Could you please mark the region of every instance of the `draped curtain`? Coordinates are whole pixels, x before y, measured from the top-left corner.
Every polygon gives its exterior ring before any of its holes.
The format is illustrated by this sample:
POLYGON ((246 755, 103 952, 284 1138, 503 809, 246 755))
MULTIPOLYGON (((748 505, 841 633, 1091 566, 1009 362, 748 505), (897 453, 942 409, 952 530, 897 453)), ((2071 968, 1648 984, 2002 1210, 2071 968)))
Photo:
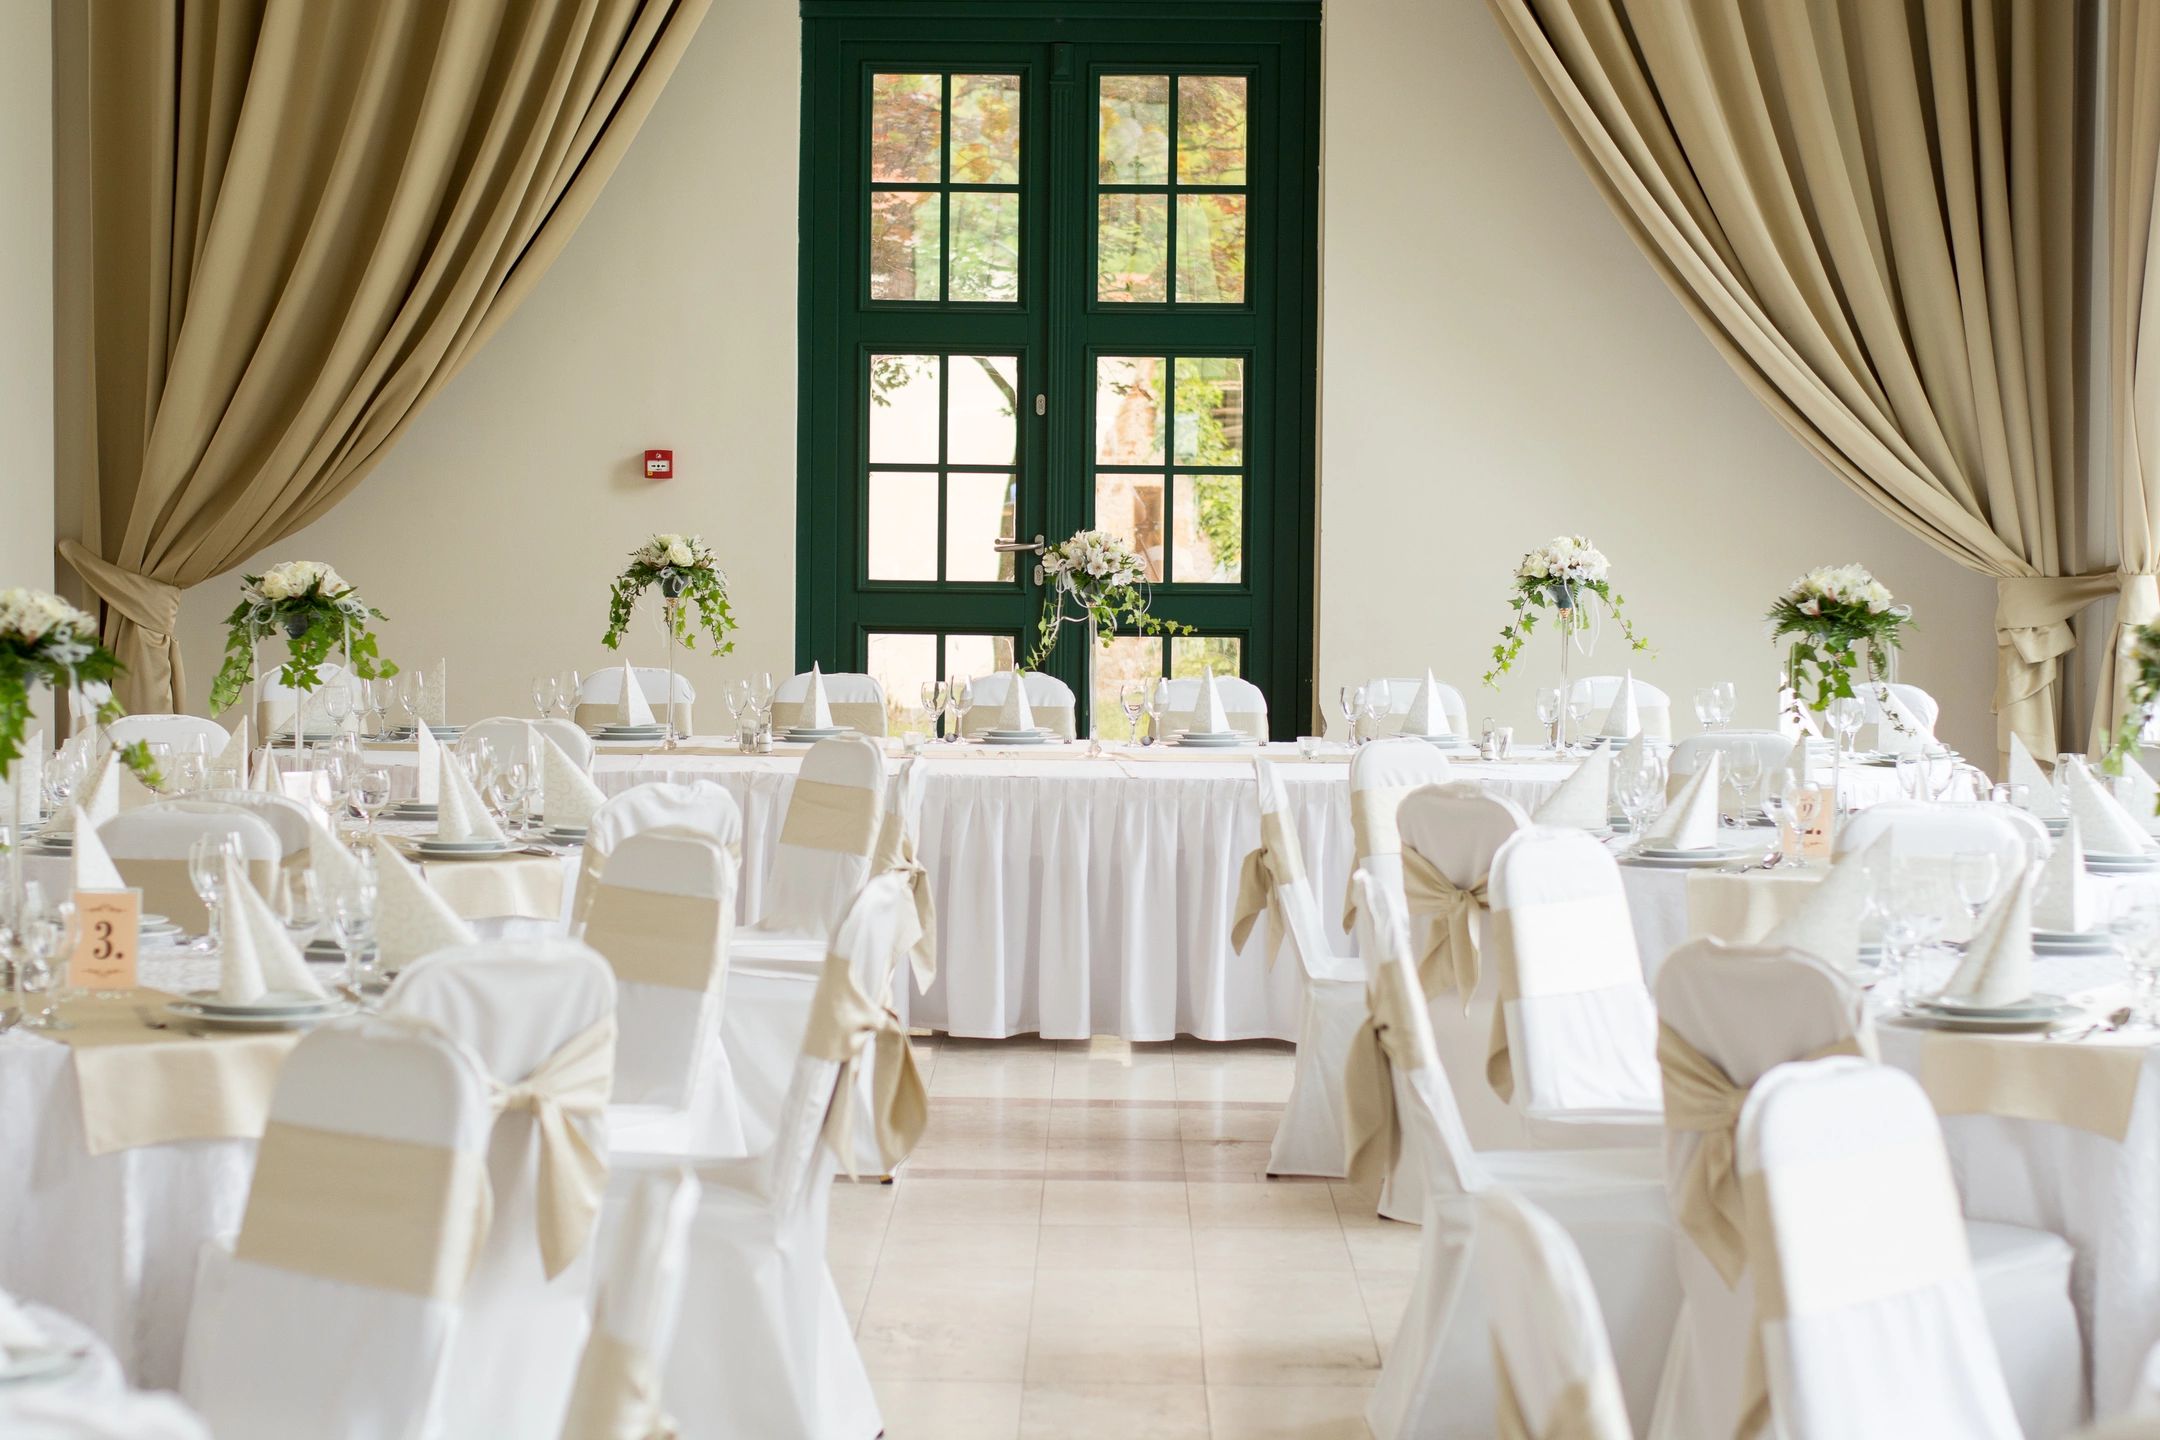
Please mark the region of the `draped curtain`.
MULTIPOLYGON (((1749 386, 1810 449, 1883 513, 1964 565, 1997 578, 1997 739, 2017 733, 2040 755, 2056 753, 2059 661, 2074 645, 2068 617, 2100 596, 2121 593, 2123 620, 2153 619, 2156 548, 2144 499, 2135 508, 2141 536, 2124 533, 2122 565, 2097 573, 2077 542, 2081 492, 2079 436, 2086 393, 2081 326, 2092 294, 2083 259, 2092 85, 2079 53, 2084 4, 2034 0, 1490 0, 1546 104, 1631 234, 1749 386)), ((2160 92, 2148 67, 2140 90, 2117 87, 2114 130, 2151 138, 2160 92)), ((2151 30, 2151 0, 2119 0, 2108 52, 2125 64, 2124 27, 2151 30)), ((2150 247, 2150 157, 2144 221, 2114 232, 2125 251, 2150 247)), ((2132 267, 2117 256, 2118 284, 2132 267)))
POLYGON ((89 220, 95 474, 80 541, 62 541, 61 552, 106 603, 106 636, 128 668, 119 696, 134 711, 179 709, 186 690, 173 634, 180 592, 316 520, 359 482, 427 402, 523 300, 565 244, 632 140, 711 3, 707 0, 130 0, 88 6, 89 220))

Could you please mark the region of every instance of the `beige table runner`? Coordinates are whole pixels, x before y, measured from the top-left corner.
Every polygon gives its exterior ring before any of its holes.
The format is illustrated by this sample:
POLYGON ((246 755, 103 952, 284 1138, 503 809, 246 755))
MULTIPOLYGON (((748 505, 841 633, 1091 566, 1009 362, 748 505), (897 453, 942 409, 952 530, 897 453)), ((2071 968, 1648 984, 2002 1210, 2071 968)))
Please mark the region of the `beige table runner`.
POLYGON ((1944 1115, 1984 1114, 2062 1124, 2121 1141, 2126 1137, 2148 1048, 2140 1045, 2053 1042, 1932 1031, 1922 1038, 1920 1080, 1937 1112, 1944 1115))
POLYGON ((157 1017, 174 995, 145 987, 118 998, 82 998, 61 1003, 58 1013, 73 1028, 39 1033, 70 1048, 77 1078, 87 1150, 95 1156, 141 1146, 189 1140, 259 1137, 265 1125, 276 1077, 300 1032, 232 1033, 149 1028, 138 1013, 139 1006, 157 1017))
POLYGON ((426 881, 462 919, 526 918, 553 921, 562 915, 564 887, 564 864, 558 857, 522 856, 465 860, 427 859, 408 844, 398 844, 399 852, 419 865, 426 881))
POLYGON ((1827 869, 1780 868, 1768 871, 1756 870, 1737 875, 1700 870, 1687 876, 1686 898, 1689 938, 1713 938, 1732 944, 1757 944, 1770 930, 1794 913, 1827 874, 1827 869))

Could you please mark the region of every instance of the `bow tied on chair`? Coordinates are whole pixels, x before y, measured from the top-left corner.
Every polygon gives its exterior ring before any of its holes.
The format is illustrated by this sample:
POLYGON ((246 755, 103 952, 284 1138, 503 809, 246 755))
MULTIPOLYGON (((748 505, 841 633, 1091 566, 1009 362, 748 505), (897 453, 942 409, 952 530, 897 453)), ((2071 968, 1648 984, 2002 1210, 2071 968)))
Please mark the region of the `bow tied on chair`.
POLYGON ((1402 1135, 1394 1088, 1394 1070, 1413 1071, 1437 1062, 1427 1048, 1420 1045, 1420 1032, 1401 1020, 1407 1006, 1424 1003, 1411 993, 1404 966, 1381 958, 1367 987, 1369 1014, 1351 1048, 1344 1075, 1346 1122, 1346 1175, 1353 1184, 1373 1182, 1392 1172, 1401 1154, 1402 1135))
POLYGON ((536 1209, 539 1243, 547 1277, 553 1280, 577 1258, 590 1236, 606 1186, 608 1164, 574 1120, 598 1121, 603 1115, 613 1082, 616 1023, 611 1014, 568 1040, 521 1081, 496 1087, 492 1100, 498 1116, 524 1110, 534 1115, 539 1141, 538 1184, 536 1209))
POLYGON ((895 815, 888 815, 871 868, 872 875, 895 873, 902 875, 912 896, 917 932, 906 948, 918 991, 926 993, 936 976, 935 911, 929 876, 918 855, 916 843, 895 815))
POLYGON ((1417 965, 1422 989, 1428 999, 1453 986, 1466 1012, 1479 982, 1481 963, 1477 933, 1476 915, 1488 909, 1488 880, 1483 876, 1466 888, 1458 888, 1432 861, 1414 849, 1406 848, 1400 853, 1408 914, 1433 920, 1430 937, 1417 965))
POLYGON ((1268 811, 1260 815, 1261 845, 1245 856, 1240 870, 1239 885, 1231 934, 1234 947, 1242 949, 1248 941, 1257 918, 1270 907, 1279 888, 1304 879, 1302 859, 1295 835, 1281 811, 1268 811))
MULTIPOLYGON (((808 1055, 836 1063, 840 1068, 823 1132, 828 1145, 855 1179, 853 1140, 855 1076, 866 1057, 873 1066, 872 1109, 878 1151, 889 1173, 910 1153, 922 1135, 927 1119, 927 1095, 905 1028, 890 1008, 872 1002, 856 983, 846 956, 828 955, 814 999, 803 1048, 808 1055)), ((903 944, 913 941, 903 933, 903 944)))

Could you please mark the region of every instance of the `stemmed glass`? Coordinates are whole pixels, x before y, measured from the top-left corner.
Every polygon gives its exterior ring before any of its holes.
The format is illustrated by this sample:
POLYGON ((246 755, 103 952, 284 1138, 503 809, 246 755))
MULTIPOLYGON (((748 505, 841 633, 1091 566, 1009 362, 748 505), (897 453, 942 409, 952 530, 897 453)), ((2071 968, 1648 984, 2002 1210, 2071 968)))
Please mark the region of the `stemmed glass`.
POLYGON ((227 862, 241 858, 238 836, 230 832, 214 832, 198 835, 190 846, 189 873, 192 887, 206 909, 208 920, 206 935, 188 948, 201 953, 217 953, 222 946, 227 862))
POLYGON ((1360 711, 1366 722, 1366 734, 1368 739, 1379 738, 1379 720, 1390 712, 1391 700, 1388 684, 1384 681, 1373 681, 1366 688, 1360 711))
POLYGON ((319 749, 315 761, 316 797, 335 817, 342 812, 348 801, 355 766, 350 756, 337 747, 326 746, 319 749))
POLYGON ((1761 790, 1759 807, 1764 816, 1773 823, 1773 844, 1765 858, 1781 864, 1786 858, 1787 827, 1794 822, 1793 794, 1805 782, 1788 767, 1780 765, 1767 776, 1761 790))
POLYGON ((940 718, 949 700, 948 683, 933 678, 922 682, 920 689, 921 707, 926 739, 932 741, 936 740, 940 718))
POLYGON ((1960 900, 1975 926, 1994 897, 2000 880, 1999 857, 1991 852, 1964 852, 1953 855, 1951 865, 1953 881, 1960 900))
POLYGON ((536 676, 532 682, 532 697, 537 717, 544 720, 550 717, 555 710, 559 694, 559 681, 554 676, 536 676))
POLYGON ((739 732, 741 717, 750 702, 750 686, 748 681, 737 678, 725 681, 722 688, 722 699, 734 726, 739 732))
POLYGON ((1585 733, 1595 707, 1586 691, 1570 695, 1566 707, 1568 719, 1576 739, 1576 743, 1568 749, 1591 749, 1591 738, 1585 733))
POLYGON ((342 889, 329 908, 332 931, 345 964, 348 988, 360 995, 379 970, 379 956, 368 953, 373 949, 376 926, 377 889, 373 876, 364 875, 342 889))
POLYGON ((354 697, 350 686, 341 682, 326 685, 322 691, 324 712, 335 731, 342 733, 346 722, 354 713, 354 697))
POLYGON ((1140 738, 1140 719, 1147 702, 1147 687, 1143 681, 1129 680, 1121 685, 1119 693, 1120 708, 1128 719, 1128 739, 1136 741, 1140 738))
POLYGON ((1645 749, 1637 763, 1616 768, 1613 775, 1613 793, 1628 821, 1633 848, 1641 849, 1648 816, 1662 795, 1665 769, 1660 758, 1645 749))
POLYGON ((1858 698, 1846 696, 1835 699, 1828 706, 1827 719, 1840 741, 1841 758, 1850 758, 1853 751, 1853 742, 1863 722, 1864 709, 1858 698))
POLYGON ((1541 687, 1536 696, 1536 718, 1548 731, 1548 747, 1556 754, 1560 753, 1561 745, 1559 722, 1563 713, 1563 701, 1562 692, 1558 686, 1541 687))
POLYGON ((193 794, 203 789, 207 781, 208 759, 201 752, 182 752, 174 761, 171 790, 175 794, 193 794))
POLYGON ((316 876, 312 871, 280 869, 275 883, 272 903, 274 912, 295 946, 303 951, 314 938, 322 923, 316 876))
POLYGON ((526 761, 508 756, 495 766, 490 776, 487 793, 490 804, 504 824, 515 834, 522 823, 513 818, 533 789, 529 766, 526 761))
POLYGON ((423 692, 424 680, 420 673, 407 671, 398 678, 396 690, 396 703, 405 720, 405 728, 416 733, 425 711, 423 692))
POLYGON ((975 699, 971 681, 967 678, 955 677, 950 683, 951 702, 955 723, 947 737, 948 741, 957 741, 965 734, 966 718, 974 707, 975 699))
POLYGON ((173 753, 170 741, 150 740, 144 742, 150 765, 150 773, 156 781, 149 788, 162 797, 177 793, 174 781, 173 753))
POLYGON ((1339 703, 1343 716, 1350 729, 1349 743, 1354 747, 1362 742, 1358 721, 1365 707, 1366 697, 1365 687, 1346 685, 1340 688, 1339 703))
POLYGON ((751 701, 760 713, 768 712, 775 695, 775 687, 770 671, 757 671, 749 680, 751 701))
POLYGON ((1938 937, 1948 920, 1950 897, 1943 876, 1926 865, 1906 860, 1892 863, 1887 900, 1882 912, 1885 947, 1885 979, 1892 985, 1892 999, 1901 1003, 1910 998, 1915 981, 1913 966, 1921 951, 1938 937))
POLYGON ((390 803, 392 787, 390 771, 385 767, 363 767, 354 770, 350 778, 349 796, 354 807, 360 812, 365 822, 365 832, 370 838, 375 834, 377 816, 390 803))
POLYGON ((1692 696, 1692 704, 1699 723, 1705 731, 1713 731, 1717 728, 1716 704, 1713 692, 1709 687, 1695 689, 1692 696))
POLYGON ((1717 724, 1720 729, 1728 726, 1734 717, 1737 701, 1736 686, 1730 681, 1718 681, 1711 686, 1711 695, 1717 724))
POLYGON ((562 718, 569 719, 574 717, 575 708, 579 701, 582 689, 582 677, 578 669, 572 668, 563 672, 557 684, 554 710, 562 718))
POLYGON ((1758 789, 1763 777, 1764 769, 1762 755, 1752 745, 1744 743, 1726 750, 1722 755, 1724 773, 1735 795, 1736 824, 1745 825, 1753 811, 1758 808, 1758 789))
POLYGON ((26 884, 24 909, 19 926, 20 959, 17 979, 22 998, 22 1027, 29 1030, 55 1031, 73 1028, 55 1009, 61 965, 74 948, 77 931, 76 909, 70 902, 48 907, 36 882, 26 884))

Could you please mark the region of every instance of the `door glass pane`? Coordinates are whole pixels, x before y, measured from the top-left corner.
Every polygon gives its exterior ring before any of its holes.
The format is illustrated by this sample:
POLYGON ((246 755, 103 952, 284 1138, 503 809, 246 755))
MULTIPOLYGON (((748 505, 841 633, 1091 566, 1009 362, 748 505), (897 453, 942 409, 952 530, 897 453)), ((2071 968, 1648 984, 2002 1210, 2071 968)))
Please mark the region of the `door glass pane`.
POLYGON ((1102 76, 1099 83, 1099 179, 1104 183, 1129 184, 1162 184, 1168 181, 1168 76, 1102 76))
MULTIPOLYGON (((1206 193, 1177 195, 1178 217, 1176 299, 1182 303, 1242 304, 1245 296, 1245 197, 1241 195, 1206 193)), ((957 294, 959 283, 957 269, 953 285, 957 294)))
POLYGON ((1163 580, 1164 500, 1164 480, 1162 476, 1115 473, 1096 476, 1095 527, 1123 538, 1142 559, 1150 583, 1163 580))
POLYGON ((985 302, 1011 302, 1019 297, 1019 196, 1015 193, 955 192, 951 197, 952 257, 950 274, 951 298, 956 301, 985 302))
POLYGON ((1102 356, 1097 359, 1096 422, 1096 458, 1100 464, 1163 464, 1163 362, 1157 357, 1102 356))
POLYGON ((1242 578, 1241 558, 1244 527, 1244 477, 1233 474, 1179 475, 1175 477, 1176 536, 1172 574, 1177 583, 1234 583, 1242 578))
POLYGON ((936 636, 931 634, 873 633, 866 638, 866 671, 880 682, 886 692, 888 727, 894 734, 924 729, 921 689, 923 684, 936 678, 936 636))
POLYGON ((1017 463, 1017 358, 1010 356, 954 356, 948 399, 947 461, 954 463, 1012 465, 1017 463))
POLYGON ((874 580, 936 580, 937 572, 938 479, 935 472, 901 471, 873 471, 869 477, 869 508, 867 546, 867 576, 874 580))
POLYGON ((1106 740, 1133 739, 1133 728, 1120 703, 1120 693, 1126 681, 1137 681, 1152 688, 1162 675, 1163 643, 1159 637, 1118 636, 1095 649, 1091 701, 1091 715, 1093 735, 1106 740))
POLYGON ((1242 464, 1244 361, 1236 357, 1180 357, 1175 362, 1176 407, 1175 463, 1208 466, 1242 464))
POLYGON ((1186 75, 1179 78, 1177 155, 1179 184, 1199 185, 1242 185, 1246 183, 1247 77, 1186 75))
POLYGON ((1014 577, 1014 554, 993 549, 995 541, 1014 537, 1015 505, 1014 477, 1009 474, 953 473, 947 476, 946 580, 951 581, 1011 581, 1014 577))
POLYGON ((869 430, 869 452, 872 463, 937 463, 940 458, 938 448, 938 401, 940 357, 933 355, 874 355, 871 360, 869 430))
POLYGON ((1107 301, 1157 303, 1167 300, 1166 266, 1167 252, 1167 197, 1159 194, 1101 194, 1099 198, 1097 298, 1107 301))
POLYGON ((872 300, 939 300, 940 248, 940 213, 938 192, 880 190, 870 193, 870 283, 872 300))
POLYGON ((1171 675, 1176 678, 1199 678, 1211 665, 1216 676, 1235 676, 1241 674, 1242 641, 1239 637, 1221 636, 1182 636, 1171 638, 1171 675))
POLYGON ((979 634, 971 635, 953 634, 946 637, 946 674, 970 678, 992 673, 1012 670, 1014 665, 1014 640, 1012 636, 979 634))
POLYGON ((872 181, 939 183, 941 179, 942 114, 942 77, 936 74, 874 74, 873 81, 870 148, 872 181))
POLYGON ((959 184, 1007 184, 1019 181, 1020 81, 1018 75, 977 75, 957 74, 952 77, 951 108, 952 139, 950 180, 959 184))

